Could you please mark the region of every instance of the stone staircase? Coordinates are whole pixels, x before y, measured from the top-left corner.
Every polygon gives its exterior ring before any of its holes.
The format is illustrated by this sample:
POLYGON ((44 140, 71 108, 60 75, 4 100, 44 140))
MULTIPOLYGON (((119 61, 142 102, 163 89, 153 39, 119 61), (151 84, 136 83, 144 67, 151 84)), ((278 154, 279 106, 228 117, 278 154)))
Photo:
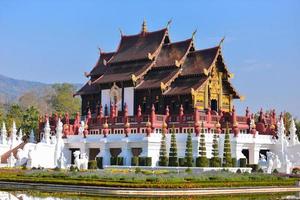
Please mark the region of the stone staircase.
POLYGON ((13 154, 16 158, 17 152, 17 150, 24 147, 26 143, 27 142, 23 142, 14 148, 1 155, 0 156, 1 160, 0 162, 1 164, 6 163, 7 163, 7 160, 10 156, 12 152, 13 154))

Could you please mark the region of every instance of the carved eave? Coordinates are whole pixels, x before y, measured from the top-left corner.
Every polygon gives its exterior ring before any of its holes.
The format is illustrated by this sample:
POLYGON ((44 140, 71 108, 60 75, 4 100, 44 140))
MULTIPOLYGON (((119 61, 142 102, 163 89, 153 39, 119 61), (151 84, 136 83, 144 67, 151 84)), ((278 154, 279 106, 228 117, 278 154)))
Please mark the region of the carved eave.
POLYGON ((84 76, 87 77, 91 76, 90 75, 90 73, 88 72, 84 72, 84 76))
POLYGON ((134 82, 136 82, 138 80, 138 76, 137 78, 133 73, 131 76, 131 80, 134 82))
POLYGON ((156 57, 150 53, 147 54, 149 55, 147 55, 149 60, 152 60, 156 57))
POLYGON ((204 68, 203 70, 203 74, 206 76, 208 76, 210 72, 209 71, 208 69, 204 68))
POLYGON ((228 78, 230 79, 234 78, 234 73, 228 73, 228 78))
POLYGON ((166 90, 167 86, 167 85, 162 82, 161 81, 160 86, 161 90, 164 91, 166 90))
POLYGON ((181 62, 177 60, 175 60, 174 64, 176 67, 180 67, 181 66, 181 62))

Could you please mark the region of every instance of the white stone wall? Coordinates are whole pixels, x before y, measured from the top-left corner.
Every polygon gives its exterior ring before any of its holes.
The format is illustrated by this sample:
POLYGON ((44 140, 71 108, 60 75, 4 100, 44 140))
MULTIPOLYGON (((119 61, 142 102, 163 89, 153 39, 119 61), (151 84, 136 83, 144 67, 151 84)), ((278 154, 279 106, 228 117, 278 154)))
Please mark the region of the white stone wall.
POLYGON ((101 90, 101 104, 103 108, 103 112, 106 104, 108 109, 108 114, 110 111, 110 89, 104 89, 106 90, 101 90))
MULTIPOLYGON (((130 165, 131 163, 132 153, 131 148, 142 148, 142 152, 140 156, 145 157, 152 157, 152 165, 157 166, 158 164, 161 139, 161 133, 152 133, 150 137, 146 137, 146 135, 141 133, 136 134, 131 134, 127 137, 123 134, 110 134, 105 138, 101 135, 88 135, 84 142, 81 136, 70 136, 65 140, 66 148, 78 148, 84 151, 88 154, 90 148, 100 148, 100 156, 104 158, 104 165, 110 165, 110 148, 120 148, 123 150, 119 156, 124 157, 124 165, 130 165)), ((259 151, 263 149, 267 150, 272 149, 274 145, 274 141, 270 135, 258 135, 254 138, 252 134, 239 134, 237 138, 232 134, 230 134, 231 147, 232 157, 239 159, 244 157, 241 150, 245 149, 249 149, 249 160, 250 164, 257 164, 259 159, 259 151)), ((177 133, 176 136, 178 158, 185 156, 187 133, 177 133)), ((212 153, 213 133, 205 133, 206 153, 208 158, 212 158, 212 153)), ((197 137, 192 133, 193 153, 194 158, 199 157, 199 143, 200 137, 197 137)), ((219 156, 223 157, 224 140, 225 134, 219 134, 219 156)), ((166 134, 167 153, 169 153, 171 134, 166 134)))
POLYGON ((128 87, 124 88, 124 104, 126 103, 128 107, 128 114, 131 116, 135 115, 134 114, 134 87, 128 87))

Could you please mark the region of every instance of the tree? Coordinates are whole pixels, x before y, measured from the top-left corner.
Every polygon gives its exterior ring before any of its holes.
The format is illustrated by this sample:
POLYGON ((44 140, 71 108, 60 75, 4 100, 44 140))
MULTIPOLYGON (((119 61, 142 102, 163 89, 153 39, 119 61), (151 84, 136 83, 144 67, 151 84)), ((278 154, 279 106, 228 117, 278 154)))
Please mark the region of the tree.
POLYGON ((214 134, 213 138, 212 151, 211 166, 212 167, 220 167, 221 165, 220 159, 219 157, 218 142, 218 138, 217 134, 214 134))
POLYGON ((230 140, 228 124, 227 122, 226 129, 225 137, 224 141, 223 162, 223 167, 232 167, 232 163, 231 150, 230 140))
MULTIPOLYGON (((24 133, 28 135, 30 134, 31 130, 34 130, 35 133, 38 134, 38 126, 39 120, 38 122, 39 114, 38 109, 32 106, 25 110, 23 115, 21 127, 24 133)), ((36 134, 36 138, 38 138, 37 136, 36 134)))
POLYGON ((185 159, 185 166, 190 167, 192 167, 193 163, 193 154, 192 150, 193 152, 192 142, 192 138, 191 134, 190 129, 188 129, 188 133, 186 143, 185 159))
POLYGON ((177 168, 178 164, 177 149, 177 145, 175 131, 174 127, 172 128, 171 141, 169 155, 169 161, 168 165, 171 166, 176 166, 177 168))
POLYGON ((2 125, 2 123, 5 119, 5 112, 4 107, 1 103, 0 105, 0 125, 2 125))
POLYGON ((160 148, 159 164, 159 166, 168 166, 168 159, 166 145, 166 136, 163 128, 161 143, 160 148))
POLYGON ((206 145, 205 141, 204 126, 204 125, 202 121, 202 128, 200 136, 199 147, 199 156, 197 162, 197 166, 202 167, 208 167, 208 160, 206 154, 206 145))
POLYGON ((296 134, 298 135, 298 139, 300 142, 300 121, 299 120, 295 120, 296 130, 297 128, 296 134))
POLYGON ((292 117, 291 113, 287 112, 284 112, 283 118, 284 120, 285 131, 288 136, 289 134, 289 130, 291 125, 292 117))
POLYGON ((55 112, 61 113, 65 113, 67 112, 71 114, 74 114, 80 110, 80 99, 76 97, 77 98, 72 97, 75 92, 75 88, 73 85, 65 83, 62 84, 57 84, 53 85, 54 91, 55 89, 55 93, 52 97, 50 101, 51 105, 55 112))
POLYGON ((8 129, 9 130, 11 129, 13 121, 17 122, 16 123, 16 126, 19 127, 22 125, 23 117, 24 112, 23 112, 22 108, 18 105, 16 104, 12 104, 8 109, 8 111, 6 117, 6 126, 8 129))

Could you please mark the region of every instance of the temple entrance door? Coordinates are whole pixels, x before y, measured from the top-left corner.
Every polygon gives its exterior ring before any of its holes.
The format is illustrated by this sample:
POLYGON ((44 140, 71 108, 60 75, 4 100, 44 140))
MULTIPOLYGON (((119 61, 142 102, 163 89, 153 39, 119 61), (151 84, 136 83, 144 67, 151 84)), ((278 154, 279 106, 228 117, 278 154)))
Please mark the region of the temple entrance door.
POLYGON ((211 110, 213 110, 217 112, 218 112, 218 104, 217 100, 213 99, 211 101, 211 110))

